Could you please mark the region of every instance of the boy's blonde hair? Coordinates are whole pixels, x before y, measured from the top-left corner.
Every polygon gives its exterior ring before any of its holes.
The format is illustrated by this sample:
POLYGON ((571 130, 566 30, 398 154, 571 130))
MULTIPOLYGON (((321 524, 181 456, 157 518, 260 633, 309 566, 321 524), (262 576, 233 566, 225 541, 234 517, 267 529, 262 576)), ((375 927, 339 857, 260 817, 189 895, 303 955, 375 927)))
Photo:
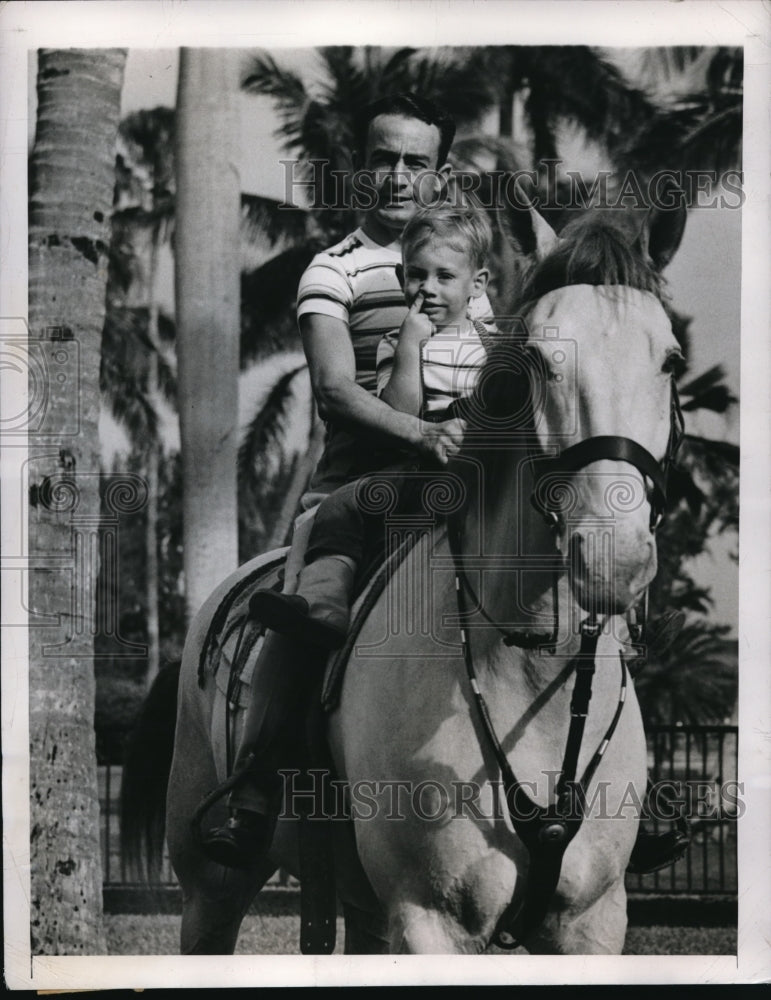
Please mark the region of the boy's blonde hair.
POLYGON ((457 252, 467 254, 476 270, 486 266, 492 245, 492 231, 486 214, 476 209, 461 207, 438 206, 421 209, 407 223, 402 235, 402 252, 405 263, 411 252, 417 251, 432 238, 448 245, 457 252))

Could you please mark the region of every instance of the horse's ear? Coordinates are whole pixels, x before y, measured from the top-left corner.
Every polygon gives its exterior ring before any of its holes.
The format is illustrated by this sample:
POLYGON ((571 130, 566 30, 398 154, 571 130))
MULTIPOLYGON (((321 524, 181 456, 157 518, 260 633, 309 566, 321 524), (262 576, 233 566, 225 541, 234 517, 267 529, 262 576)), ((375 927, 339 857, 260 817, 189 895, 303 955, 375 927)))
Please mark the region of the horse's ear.
POLYGON ((662 271, 675 255, 683 236, 687 215, 684 192, 675 186, 665 192, 660 204, 654 204, 649 210, 639 238, 643 251, 647 253, 657 270, 662 271))
POLYGON ((512 233, 524 254, 534 254, 539 261, 545 258, 558 242, 558 236, 549 224, 537 210, 532 200, 527 194, 519 178, 514 185, 515 196, 513 210, 508 213, 508 220, 512 233))

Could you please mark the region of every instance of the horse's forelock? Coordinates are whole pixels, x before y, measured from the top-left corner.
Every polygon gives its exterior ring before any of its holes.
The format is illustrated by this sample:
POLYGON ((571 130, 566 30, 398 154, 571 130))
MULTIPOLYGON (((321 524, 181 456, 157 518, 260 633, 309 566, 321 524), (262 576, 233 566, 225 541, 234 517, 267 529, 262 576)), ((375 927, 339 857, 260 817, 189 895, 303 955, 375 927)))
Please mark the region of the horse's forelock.
POLYGON ((639 221, 631 214, 594 211, 584 214, 568 223, 560 233, 559 242, 544 259, 534 264, 525 275, 519 301, 514 311, 519 318, 514 332, 503 337, 504 343, 491 352, 480 377, 480 384, 485 387, 484 405, 498 411, 512 405, 514 399, 525 389, 529 394, 534 365, 539 361, 524 349, 527 338, 526 321, 538 300, 550 292, 572 285, 622 286, 652 293, 665 305, 662 277, 644 252, 639 239, 639 221), (505 358, 518 350, 530 377, 518 374, 519 366, 506 365, 505 358), (491 377, 505 371, 508 366, 511 378, 491 377))
POLYGON ((613 286, 623 286, 650 292, 662 299, 662 277, 647 257, 638 238, 639 231, 633 217, 620 212, 612 216, 607 213, 590 213, 570 222, 560 233, 559 244, 542 260, 535 264, 526 277, 521 298, 521 303, 532 303, 550 292, 569 285, 582 284, 613 286))
POLYGON ((514 314, 518 316, 513 332, 500 334, 501 340, 490 354, 481 373, 469 412, 471 425, 480 429, 484 422, 475 420, 473 414, 487 413, 499 418, 516 414, 517 430, 528 432, 533 426, 532 389, 533 381, 543 377, 540 355, 527 349, 527 320, 538 300, 547 294, 572 285, 622 286, 652 293, 665 305, 662 277, 647 257, 638 239, 639 227, 632 216, 620 212, 612 216, 602 212, 590 212, 570 222, 560 233, 560 241, 546 257, 532 266, 525 276, 521 295, 514 314))

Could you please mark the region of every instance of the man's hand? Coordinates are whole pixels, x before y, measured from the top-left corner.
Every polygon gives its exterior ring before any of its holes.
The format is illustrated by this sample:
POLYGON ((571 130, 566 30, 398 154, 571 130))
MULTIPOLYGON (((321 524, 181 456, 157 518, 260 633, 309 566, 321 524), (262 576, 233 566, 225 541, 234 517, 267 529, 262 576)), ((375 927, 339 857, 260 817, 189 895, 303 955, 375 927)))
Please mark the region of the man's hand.
POLYGON ((314 394, 322 418, 358 434, 373 432, 380 435, 385 442, 418 447, 422 439, 420 423, 413 414, 395 409, 356 384, 356 364, 348 326, 341 320, 319 314, 307 314, 300 318, 300 327, 314 394))
POLYGON ((456 418, 447 421, 436 423, 424 423, 419 449, 423 454, 436 460, 442 465, 446 465, 451 457, 455 455, 460 451, 466 426, 466 421, 456 418))
POLYGON ((416 346, 431 337, 434 331, 434 327, 429 317, 420 311, 424 301, 423 293, 419 292, 411 305, 399 331, 398 342, 416 346))

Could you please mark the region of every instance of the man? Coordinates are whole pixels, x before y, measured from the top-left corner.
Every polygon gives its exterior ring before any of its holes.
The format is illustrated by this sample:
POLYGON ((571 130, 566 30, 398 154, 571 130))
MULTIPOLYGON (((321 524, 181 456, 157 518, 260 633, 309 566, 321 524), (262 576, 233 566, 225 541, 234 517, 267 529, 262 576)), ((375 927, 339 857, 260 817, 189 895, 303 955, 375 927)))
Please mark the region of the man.
MULTIPOLYGON (((317 255, 301 278, 298 294, 298 320, 318 410, 328 425, 327 443, 303 504, 307 508, 344 483, 362 474, 362 462, 351 458, 361 448, 374 472, 382 467, 378 457, 403 444, 444 465, 460 448, 464 426, 458 419, 425 425, 417 416, 398 411, 376 397, 376 353, 382 334, 398 329, 408 312, 398 270, 401 264, 401 233, 406 223, 440 187, 451 171, 447 158, 455 133, 455 123, 443 109, 414 95, 402 94, 381 99, 366 110, 357 130, 358 148, 353 159, 370 201, 361 227, 330 249, 317 255)), ((297 721, 308 697, 308 653, 287 638, 269 631, 254 671, 252 689, 235 767, 246 772, 230 796, 231 819, 205 836, 203 845, 212 859, 239 868, 269 846, 282 791, 277 769, 286 766, 291 742, 300 739, 301 726, 297 721)), ((487 295, 475 300, 471 315, 478 318, 492 315, 487 295)))
MULTIPOLYGON (((417 417, 399 412, 375 397, 375 367, 377 346, 383 334, 398 330, 407 312, 398 272, 401 262, 401 234, 404 226, 430 195, 431 179, 447 178, 451 169, 446 160, 456 129, 451 118, 433 104, 411 95, 396 95, 371 105, 362 122, 357 162, 369 175, 373 203, 361 227, 329 250, 316 256, 301 280, 298 295, 298 318, 314 393, 322 417, 332 425, 326 449, 310 488, 325 493, 346 481, 345 469, 334 467, 339 450, 349 445, 351 432, 359 441, 408 444, 443 462, 461 446, 462 428, 457 420, 427 427, 417 417)), ((474 316, 490 316, 491 308, 486 296, 480 299, 474 316)))

